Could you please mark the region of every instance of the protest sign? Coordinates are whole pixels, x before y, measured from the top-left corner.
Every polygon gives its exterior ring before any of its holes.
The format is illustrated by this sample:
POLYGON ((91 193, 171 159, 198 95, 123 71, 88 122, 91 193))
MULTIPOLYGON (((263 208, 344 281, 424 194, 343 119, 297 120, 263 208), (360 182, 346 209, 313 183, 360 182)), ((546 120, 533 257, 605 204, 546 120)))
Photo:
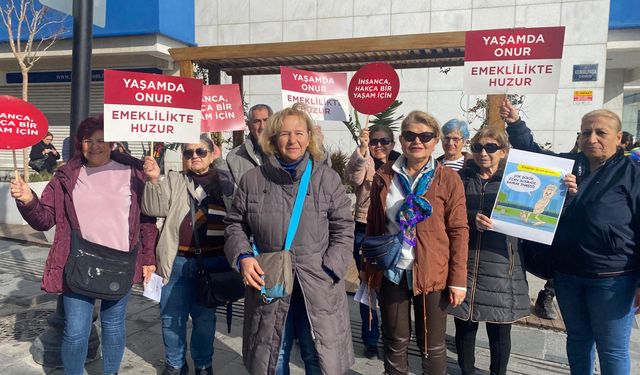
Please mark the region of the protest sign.
POLYGON ((467 31, 465 39, 464 90, 465 94, 499 94, 512 93, 523 94, 556 93, 558 89, 565 27, 525 28, 467 31))
POLYGON ((237 84, 224 84, 220 85, 207 85, 203 87, 202 102, 202 115, 201 132, 234 131, 240 131, 244 130, 246 125, 244 117, 243 105, 239 85, 237 84))
POLYGON ((364 66, 357 71, 352 78, 349 85, 349 98, 352 105, 358 112, 369 115, 377 114, 387 109, 395 100, 399 91, 399 77, 391 65, 384 63, 371 63, 364 66))
POLYGON ((104 120, 105 124, 104 137, 106 141, 147 141, 197 143, 200 135, 202 98, 202 80, 154 74, 109 70, 104 71, 104 120))
POLYGON ((281 66, 280 68, 282 91, 282 97, 283 107, 291 107, 297 103, 315 120, 338 121, 346 121, 349 110, 347 95, 347 77, 346 73, 323 73, 307 71, 281 66))
POLYGON ((8 96, 0 96, 0 149, 11 150, 15 150, 25 148, 36 144, 42 140, 46 136, 48 129, 48 120, 40 110, 30 103, 14 97, 8 96))
POLYGON ((551 244, 555 233, 566 195, 567 190, 563 180, 564 176, 572 171, 574 160, 512 149, 509 154, 498 194, 491 215, 494 231, 544 244, 551 244))

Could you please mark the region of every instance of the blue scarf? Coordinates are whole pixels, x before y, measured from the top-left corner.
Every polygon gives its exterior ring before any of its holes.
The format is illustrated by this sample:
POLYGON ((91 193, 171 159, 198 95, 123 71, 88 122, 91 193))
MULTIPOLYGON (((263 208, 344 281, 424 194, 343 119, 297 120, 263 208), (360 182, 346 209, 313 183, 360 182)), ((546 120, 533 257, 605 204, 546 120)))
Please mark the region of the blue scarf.
POLYGON ((398 213, 397 220, 403 233, 403 240, 408 244, 415 247, 417 243, 416 234, 416 227, 418 223, 430 217, 432 213, 432 206, 430 202, 422 196, 428 191, 432 182, 435 170, 432 169, 421 176, 416 185, 415 191, 412 191, 409 179, 401 173, 397 173, 405 200, 398 213))

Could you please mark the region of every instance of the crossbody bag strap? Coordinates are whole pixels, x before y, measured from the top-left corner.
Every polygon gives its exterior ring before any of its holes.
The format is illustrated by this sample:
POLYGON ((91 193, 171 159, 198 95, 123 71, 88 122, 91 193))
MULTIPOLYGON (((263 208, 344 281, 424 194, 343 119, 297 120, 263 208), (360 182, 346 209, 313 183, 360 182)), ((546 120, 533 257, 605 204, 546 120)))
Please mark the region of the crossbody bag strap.
POLYGON ((307 165, 301 179, 297 193, 288 230, 284 247, 284 250, 290 250, 293 241, 297 231, 309 184, 312 167, 312 162, 308 159, 307 165))
POLYGON ((204 269, 204 263, 201 251, 200 243, 198 234, 196 231, 196 222, 195 211, 194 198, 189 195, 190 207, 190 211, 192 226, 192 231, 194 235, 194 240, 196 247, 195 252, 197 265, 198 269, 204 269))

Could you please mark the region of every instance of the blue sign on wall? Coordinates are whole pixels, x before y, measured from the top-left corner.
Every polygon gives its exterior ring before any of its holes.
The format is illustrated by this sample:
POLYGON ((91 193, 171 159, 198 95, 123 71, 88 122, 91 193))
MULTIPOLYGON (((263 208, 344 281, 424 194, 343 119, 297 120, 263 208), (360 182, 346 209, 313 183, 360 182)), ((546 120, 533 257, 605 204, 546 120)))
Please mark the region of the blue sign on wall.
POLYGON ((583 81, 597 81, 598 69, 598 64, 581 64, 579 65, 573 65, 573 77, 572 81, 576 82, 583 81))
MULTIPOLYGON (((29 83, 60 83, 71 82, 71 71, 48 71, 46 72, 32 72, 28 73, 29 83)), ((6 73, 6 80, 7 84, 22 84, 22 73, 6 73)), ((155 68, 137 68, 135 69, 122 69, 122 70, 146 73, 162 74, 162 70, 155 68)), ((91 76, 91 80, 95 82, 100 82, 104 80, 104 70, 93 70, 91 76)))

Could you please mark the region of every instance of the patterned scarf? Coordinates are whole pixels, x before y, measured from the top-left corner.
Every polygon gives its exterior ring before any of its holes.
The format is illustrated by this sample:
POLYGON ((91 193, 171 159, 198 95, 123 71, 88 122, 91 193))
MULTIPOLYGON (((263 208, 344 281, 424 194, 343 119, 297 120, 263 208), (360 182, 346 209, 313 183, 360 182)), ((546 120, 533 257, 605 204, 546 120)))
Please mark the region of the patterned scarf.
POLYGON ((435 171, 432 169, 421 176, 416 185, 415 191, 411 191, 411 184, 408 178, 402 174, 398 173, 400 184, 402 188, 402 193, 406 196, 405 201, 399 210, 397 220, 403 233, 403 241, 415 248, 417 242, 415 234, 417 223, 426 219, 432 215, 432 206, 430 202, 422 196, 429 190, 435 171))

